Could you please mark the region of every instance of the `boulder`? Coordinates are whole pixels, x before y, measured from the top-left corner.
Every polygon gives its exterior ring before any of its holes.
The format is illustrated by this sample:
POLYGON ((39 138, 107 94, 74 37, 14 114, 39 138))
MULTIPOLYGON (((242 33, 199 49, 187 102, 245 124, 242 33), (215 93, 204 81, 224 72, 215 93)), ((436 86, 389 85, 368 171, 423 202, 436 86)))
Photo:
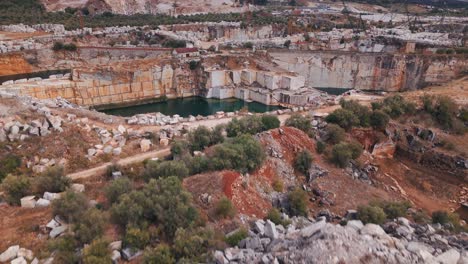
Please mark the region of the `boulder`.
POLYGON ((346 226, 354 229, 357 231, 361 230, 364 226, 362 222, 359 220, 351 220, 349 221, 348 221, 346 226))
POLYGON ((48 200, 41 198, 38 201, 37 199, 36 206, 37 207, 45 207, 49 206, 51 202, 48 200))
POLYGON ((34 258, 30 264, 39 264, 39 260, 36 258, 34 258))
POLYGON ((93 157, 95 154, 96 156, 97 150, 93 148, 91 148, 87 150, 87 153, 88 157, 93 157))
POLYGON ((57 237, 66 231, 68 227, 67 225, 63 225, 53 228, 49 234, 49 235, 51 238, 55 238, 57 237))
POLYGON ((51 201, 58 199, 60 199, 61 195, 61 193, 55 193, 45 192, 43 196, 44 199, 51 201))
POLYGON ((361 234, 366 235, 375 236, 379 236, 386 235, 385 231, 378 225, 370 223, 368 223, 360 230, 361 234))
POLYGON ((126 132, 126 128, 124 126, 120 125, 119 125, 117 129, 121 134, 124 134, 126 132))
POLYGON ((264 235, 265 231, 265 227, 264 222, 263 220, 257 220, 256 222, 255 220, 254 226, 254 230, 260 234, 260 235, 264 235))
POLYGON ((163 146, 164 147, 169 145, 169 139, 165 138, 161 138, 163 139, 160 139, 160 146, 163 146))
POLYGON ((111 242, 109 245, 110 249, 113 250, 121 250, 122 248, 122 241, 113 241, 115 242, 111 242))
POLYGON ((426 255, 427 256, 433 253, 434 249, 428 245, 424 243, 420 242, 412 241, 408 243, 406 247, 407 250, 420 255, 424 258, 426 259, 426 255))
POLYGON ((457 250, 452 248, 441 254, 436 257, 435 259, 437 263, 446 264, 457 264, 457 263, 460 258, 460 254, 457 250))
POLYGON ((215 251, 214 255, 213 255, 216 262, 216 264, 228 264, 229 262, 224 255, 222 251, 216 250, 218 251, 215 251))
POLYGON ((112 151, 112 154, 115 156, 117 156, 121 154, 122 150, 122 149, 121 147, 117 147, 116 149, 115 147, 112 151))
POLYGON ((119 178, 122 177, 122 173, 119 171, 114 171, 116 172, 112 172, 112 177, 114 180, 119 178))
POLYGON ((30 250, 25 248, 20 248, 17 255, 19 257, 24 257, 26 259, 32 261, 34 257, 34 253, 30 250))
POLYGON ((21 207, 26 208, 35 208, 36 204, 35 196, 27 196, 20 199, 21 205, 21 207))
POLYGON ((142 152, 146 152, 150 150, 152 144, 150 140, 146 139, 142 139, 140 142, 140 147, 142 152))
POLYGON ((48 228, 52 229, 57 227, 60 226, 60 223, 53 219, 47 223, 46 226, 48 228))
POLYGON ((129 261, 134 259, 139 256, 142 255, 143 252, 140 250, 135 250, 130 248, 126 248, 122 250, 122 256, 125 260, 129 261))
POLYGON ((254 250, 255 251, 263 251, 263 247, 260 238, 256 236, 249 238, 246 239, 245 244, 245 248, 254 250))
POLYGON ((0 255, 0 262, 6 262, 16 258, 19 250, 20 249, 19 245, 14 245, 16 246, 11 246, 5 251, 1 254, 0 255))
POLYGON ((103 148, 103 152, 106 154, 110 154, 111 153, 113 149, 112 146, 106 146, 103 148))
POLYGON ((313 223, 310 225, 302 229, 301 229, 300 233, 302 237, 307 238, 305 237, 310 237, 321 230, 326 225, 326 221, 322 221, 324 220, 313 223))
POLYGON ((119 263, 119 262, 121 258, 121 253, 117 250, 113 250, 111 256, 112 261, 114 264, 119 263))
POLYGON ((274 223, 269 220, 267 220, 265 226, 264 231, 266 236, 273 240, 278 238, 279 236, 279 235, 274 223))
POLYGON ((15 259, 10 262, 12 264, 28 264, 28 263, 24 257, 19 257, 15 259))
POLYGON ((72 190, 77 193, 81 193, 85 191, 85 185, 83 184, 72 184, 71 187, 72 190))

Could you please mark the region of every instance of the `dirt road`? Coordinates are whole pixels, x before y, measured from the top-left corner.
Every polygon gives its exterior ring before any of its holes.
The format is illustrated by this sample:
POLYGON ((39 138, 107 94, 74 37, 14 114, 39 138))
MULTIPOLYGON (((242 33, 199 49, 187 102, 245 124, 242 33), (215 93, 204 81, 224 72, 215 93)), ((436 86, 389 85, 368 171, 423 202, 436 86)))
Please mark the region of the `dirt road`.
MULTIPOLYGON (((118 160, 116 164, 123 166, 136 163, 141 162, 147 159, 154 158, 160 158, 166 156, 170 154, 170 148, 166 148, 164 149, 158 150, 139 154, 118 160)), ((108 162, 96 167, 90 169, 69 174, 66 176, 74 180, 91 177, 100 174, 104 173, 109 165, 112 165, 112 162, 108 162)))

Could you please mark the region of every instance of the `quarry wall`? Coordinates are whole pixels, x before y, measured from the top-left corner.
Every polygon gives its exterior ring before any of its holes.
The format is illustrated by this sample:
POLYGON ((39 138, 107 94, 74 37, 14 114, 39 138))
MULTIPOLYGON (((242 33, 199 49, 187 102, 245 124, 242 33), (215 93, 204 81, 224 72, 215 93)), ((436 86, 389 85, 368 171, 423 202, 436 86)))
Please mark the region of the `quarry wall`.
POLYGON ((95 71, 80 69, 72 70, 72 80, 64 79, 46 79, 38 82, 9 85, 1 85, 2 90, 19 94, 33 96, 37 98, 42 99, 61 97, 66 99, 73 103, 85 106, 111 107, 113 105, 130 105, 152 101, 164 96, 170 98, 192 96, 194 95, 194 86, 196 78, 192 72, 180 67, 175 67, 171 64, 156 65, 144 70, 126 71, 103 70, 95 71))
POLYGON ((320 88, 341 88, 390 91, 399 91, 419 89, 431 84, 443 83, 455 78, 468 70, 468 61, 465 55, 430 55, 374 53, 311 51, 285 51, 275 50, 269 52, 272 58, 280 67, 299 74, 306 78, 306 86, 320 88))

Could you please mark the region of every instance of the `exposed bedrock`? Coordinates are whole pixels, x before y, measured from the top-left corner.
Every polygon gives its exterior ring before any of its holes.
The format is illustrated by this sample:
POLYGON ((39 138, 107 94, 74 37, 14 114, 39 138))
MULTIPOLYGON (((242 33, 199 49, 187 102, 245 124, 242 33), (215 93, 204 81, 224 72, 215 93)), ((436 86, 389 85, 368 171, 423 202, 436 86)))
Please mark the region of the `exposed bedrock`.
POLYGON ((467 72, 468 68, 468 61, 466 56, 458 56, 407 54, 362 53, 354 52, 300 51, 292 52, 278 51, 269 52, 274 61, 287 70, 298 73, 306 78, 306 85, 318 88, 344 88, 368 90, 399 91, 420 89, 428 85, 444 83, 467 72))

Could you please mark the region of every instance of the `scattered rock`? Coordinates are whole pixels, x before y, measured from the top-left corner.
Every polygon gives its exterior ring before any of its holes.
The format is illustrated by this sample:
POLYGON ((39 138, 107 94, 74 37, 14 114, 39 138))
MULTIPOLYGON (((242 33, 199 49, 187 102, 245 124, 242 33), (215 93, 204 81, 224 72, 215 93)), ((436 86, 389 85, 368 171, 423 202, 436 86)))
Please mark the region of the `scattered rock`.
POLYGON ((51 202, 48 200, 41 198, 38 201, 37 199, 36 206, 37 207, 45 207, 49 206, 51 202))
POLYGON ((27 196, 20 199, 21 205, 21 207, 26 208, 35 208, 36 204, 35 196, 27 196))
POLYGON ((16 258, 20 248, 19 245, 14 245, 16 246, 11 246, 5 251, 1 254, 0 255, 0 262, 6 262, 12 260, 16 258))
POLYGON ((53 228, 49 234, 49 235, 51 238, 55 238, 62 234, 63 233, 67 230, 68 226, 64 225, 63 225, 53 228))
POLYGON ((81 184, 72 184, 71 187, 72 190, 77 193, 81 193, 85 191, 85 185, 81 184))
POLYGON ((28 263, 24 257, 19 257, 11 261, 11 264, 28 264, 28 263))
POLYGON ((55 193, 45 192, 43 196, 44 199, 51 201, 58 199, 60 199, 61 195, 61 193, 55 193))
POLYGON ((274 223, 269 220, 267 220, 264 228, 264 232, 266 236, 273 240, 278 238, 279 236, 274 223))
POLYGON ((150 140, 146 139, 142 139, 140 142, 140 147, 142 152, 146 152, 150 150, 152 144, 150 140))
POLYGON ((23 257, 28 260, 33 260, 34 256, 33 252, 32 251, 25 248, 20 248, 17 255, 19 257, 23 257))

